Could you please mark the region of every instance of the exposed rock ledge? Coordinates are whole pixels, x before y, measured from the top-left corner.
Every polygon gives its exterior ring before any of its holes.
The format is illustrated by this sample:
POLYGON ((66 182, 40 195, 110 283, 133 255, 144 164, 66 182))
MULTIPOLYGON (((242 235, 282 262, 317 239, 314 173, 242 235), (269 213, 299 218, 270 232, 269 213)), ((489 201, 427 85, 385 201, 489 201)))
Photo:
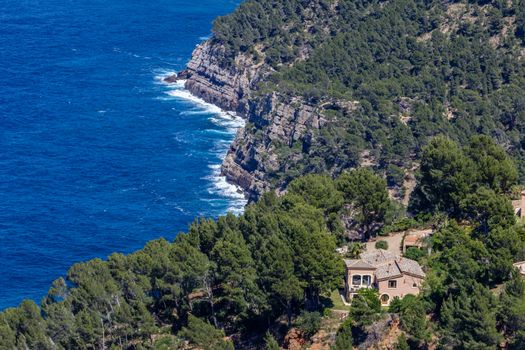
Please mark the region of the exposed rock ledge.
POLYGON ((311 104, 299 97, 282 96, 276 93, 270 93, 263 95, 253 93, 258 82, 272 72, 271 68, 263 63, 254 61, 253 56, 240 53, 232 61, 225 56, 224 47, 212 38, 197 47, 186 69, 176 76, 167 78, 167 81, 186 80, 185 87, 193 94, 224 109, 236 112, 247 121, 246 127, 239 130, 222 164, 221 171, 228 181, 240 187, 251 201, 255 200, 263 193, 270 190, 285 190, 287 178, 276 180, 272 174, 286 174, 293 170, 293 166, 309 155, 309 150, 315 142, 316 131, 330 124, 319 111, 329 105, 333 108, 351 110, 356 107, 350 102, 333 101, 322 104, 311 104), (292 148, 301 149, 303 152, 286 152, 292 148))
POLYGON ((176 76, 167 78, 170 83, 179 79, 186 80, 185 87, 193 94, 224 109, 236 112, 247 121, 246 127, 239 130, 222 164, 221 171, 229 182, 239 186, 246 193, 249 200, 254 201, 263 193, 270 190, 285 190, 287 177, 276 180, 274 174, 287 174, 294 171, 293 166, 309 155, 309 150, 314 144, 316 131, 327 126, 330 122, 325 120, 320 110, 331 104, 333 108, 350 110, 355 107, 352 103, 335 101, 322 104, 310 104, 302 98, 285 96, 272 92, 262 95, 254 92, 259 81, 274 71, 263 60, 256 61, 252 55, 240 53, 232 60, 226 56, 224 46, 212 38, 198 46, 194 51, 187 68, 176 76), (288 152, 293 148, 302 150, 302 152, 288 152))

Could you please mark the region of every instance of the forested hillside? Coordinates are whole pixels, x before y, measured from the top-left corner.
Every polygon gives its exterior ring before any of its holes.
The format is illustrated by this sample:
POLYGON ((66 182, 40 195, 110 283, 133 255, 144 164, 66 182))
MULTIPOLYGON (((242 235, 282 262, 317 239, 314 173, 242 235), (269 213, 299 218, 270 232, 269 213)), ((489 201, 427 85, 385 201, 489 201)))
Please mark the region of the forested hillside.
MULTIPOLYGON (((325 345, 333 349, 368 348, 378 345, 386 320, 400 318, 400 333, 396 349, 423 349, 438 345, 445 349, 495 349, 499 346, 517 350, 525 347, 525 281, 514 270, 512 262, 525 258, 525 227, 516 221, 509 199, 516 181, 515 167, 503 150, 486 137, 474 137, 464 149, 445 137, 437 137, 422 151, 422 171, 413 200, 416 217, 406 218, 388 197, 385 180, 366 168, 344 173, 334 181, 329 176, 311 175, 293 180, 287 194, 281 197, 268 193, 238 217, 228 215, 215 220, 200 219, 171 243, 162 239, 148 243, 143 249, 130 255, 112 254, 106 262, 98 259, 74 265, 64 279, 57 279, 39 305, 29 301, 0 313, 0 349, 274 349, 286 345, 285 336, 292 326, 299 331, 306 347, 319 329, 331 323, 333 332, 324 327, 325 345), (433 225, 435 232, 429 244, 430 250, 410 250, 406 255, 421 262, 428 276, 420 296, 394 300, 389 309, 382 308, 377 293, 372 290, 362 291, 350 306, 338 306, 350 312, 343 324, 335 312, 331 293, 343 284, 343 256, 336 253, 335 246, 349 243, 341 219, 350 213, 370 236, 421 225, 433 225), (432 194, 431 202, 425 193, 432 194)), ((349 245, 348 256, 355 256, 362 248, 359 242, 349 245)))
MULTIPOLYGON (((218 19, 214 27, 213 45, 224 47, 224 57, 219 59, 225 67, 239 65, 238 57, 248 55, 265 66, 250 91, 241 97, 248 101, 248 127, 231 152, 233 160, 238 167, 256 174, 256 180, 270 184, 268 188, 284 187, 295 176, 313 172, 338 174, 344 169, 362 164, 371 164, 387 172, 395 181, 391 184, 401 186, 404 172, 411 170, 422 148, 432 136, 444 133, 461 144, 477 133, 491 136, 515 158, 520 169, 524 170, 525 102, 525 4, 523 0, 505 1, 426 1, 420 0, 364 1, 346 0, 332 1, 267 0, 245 2, 234 14, 218 19), (281 113, 285 105, 292 106, 292 110, 281 113), (306 118, 297 116, 307 109, 306 118), (269 96, 274 96, 270 106, 269 96)), ((234 173, 230 180, 236 181, 234 173)))
POLYGON ((198 219, 172 242, 162 239, 148 243, 143 249, 127 256, 121 254, 74 265, 64 278, 57 279, 39 304, 29 301, 0 313, 0 349, 276 349, 290 346, 290 334, 299 334, 300 342, 307 349, 313 342, 334 350, 377 347, 386 327, 395 321, 400 323, 391 349, 525 349, 525 282, 512 265, 525 258, 525 226, 516 219, 511 202, 522 189, 518 184, 525 174, 525 0, 497 1, 369 0, 248 0, 234 14, 216 20, 213 37, 198 48, 184 76, 191 91, 215 103, 234 108, 248 119, 246 128, 237 135, 222 171, 257 198, 241 216, 227 215, 216 220, 198 219), (344 278, 343 257, 357 258, 364 244, 348 239, 354 231, 367 238, 416 227, 431 227, 434 233, 422 249, 412 249, 405 255, 419 262, 427 275, 421 294, 394 300, 387 310, 373 290, 361 291, 350 306, 342 304, 337 293, 344 278), (388 187, 403 186, 407 172, 416 174, 408 208, 389 198, 388 187), (337 246, 349 248, 345 256, 336 252, 337 246), (341 309, 349 314, 344 321, 337 315, 341 309), (272 189, 286 189, 279 197, 272 189))

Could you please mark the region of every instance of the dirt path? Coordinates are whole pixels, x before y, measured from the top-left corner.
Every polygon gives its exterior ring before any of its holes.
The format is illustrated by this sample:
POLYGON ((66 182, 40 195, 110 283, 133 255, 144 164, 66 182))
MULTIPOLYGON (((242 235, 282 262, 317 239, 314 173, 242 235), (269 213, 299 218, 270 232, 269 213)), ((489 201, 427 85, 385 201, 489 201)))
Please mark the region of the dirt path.
POLYGON ((378 241, 386 241, 388 244, 388 251, 389 251, 397 255, 401 256, 401 245, 405 232, 396 232, 389 236, 383 237, 378 237, 373 240, 366 243, 366 251, 369 252, 377 251, 374 244, 378 241))

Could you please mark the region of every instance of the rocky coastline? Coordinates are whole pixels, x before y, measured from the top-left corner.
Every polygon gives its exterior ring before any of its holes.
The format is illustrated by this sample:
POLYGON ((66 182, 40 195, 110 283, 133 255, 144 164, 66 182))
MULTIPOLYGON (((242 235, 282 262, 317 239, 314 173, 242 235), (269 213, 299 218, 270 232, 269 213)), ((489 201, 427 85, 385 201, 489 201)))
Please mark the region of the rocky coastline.
MULTIPOLYGON (((233 65, 226 63, 223 46, 211 39, 197 46, 186 69, 164 79, 168 83, 174 83, 178 81, 185 81, 185 88, 194 95, 225 110, 234 112, 249 122, 253 117, 250 113, 253 103, 249 98, 252 91, 266 67, 253 61, 252 58, 242 55, 237 56, 233 65)), ((239 187, 250 201, 254 201, 264 192, 270 188, 257 164, 255 148, 250 147, 250 136, 245 132, 245 128, 240 128, 223 162, 221 169, 221 175, 225 176, 227 181, 239 187)))
MULTIPOLYGON (((197 46, 187 67, 176 75, 165 78, 165 82, 172 83, 185 80, 185 88, 194 95, 225 110, 234 112, 246 120, 246 126, 238 130, 237 134, 221 166, 221 175, 225 176, 228 182, 237 186, 243 191, 250 202, 257 200, 264 192, 272 190, 283 192, 294 171, 294 164, 300 163, 304 158, 309 156, 309 150, 315 142, 319 130, 330 126, 330 121, 325 119, 322 112, 327 107, 351 112, 356 107, 351 102, 333 101, 320 104, 307 101, 303 97, 284 96, 276 92, 261 93, 257 88, 258 84, 274 70, 262 60, 245 53, 239 53, 232 59, 226 55, 224 46, 212 38, 197 46), (274 174, 292 174, 289 178, 276 180, 274 174), (292 153, 286 150, 295 149, 302 151, 292 153)), ((260 55, 264 56, 262 49, 260 55)))

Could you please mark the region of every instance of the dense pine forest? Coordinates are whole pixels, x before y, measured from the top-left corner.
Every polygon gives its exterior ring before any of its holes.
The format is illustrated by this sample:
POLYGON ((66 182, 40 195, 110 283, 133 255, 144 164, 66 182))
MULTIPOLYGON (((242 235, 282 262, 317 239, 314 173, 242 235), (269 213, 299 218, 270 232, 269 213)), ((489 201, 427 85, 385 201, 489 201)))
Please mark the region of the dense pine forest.
POLYGON ((358 254, 361 243, 348 241, 341 223, 342 216, 353 213, 355 224, 372 236, 423 225, 433 225, 435 232, 428 244, 431 250, 410 250, 406 255, 419 261, 426 271, 427 277, 421 294, 394 300, 388 309, 382 308, 376 291, 366 290, 347 308, 350 316, 343 322, 336 318, 336 329, 328 340, 332 349, 374 348, 374 334, 386 318, 399 317, 402 332, 397 341, 397 349, 424 349, 438 345, 444 349, 523 349, 525 345, 525 280, 514 270, 512 262, 525 259, 525 227, 516 221, 510 200, 516 188, 517 172, 512 160, 489 137, 475 137, 463 148, 448 138, 436 137, 422 151, 421 170, 412 203, 415 216, 410 218, 388 197, 385 179, 364 168, 346 172, 336 179, 321 175, 311 175, 293 180, 286 195, 265 194, 258 203, 250 205, 242 216, 225 215, 217 220, 200 219, 172 242, 161 239, 149 243, 141 250, 128 256, 113 254, 105 261, 98 259, 74 265, 65 278, 56 280, 38 306, 30 300, 0 314, 0 349, 170 349, 189 348, 216 349, 251 348, 277 349, 290 327, 298 328, 307 342, 332 316, 331 293, 343 285, 343 257, 335 251, 336 246, 350 245, 347 256, 358 254))
MULTIPOLYGON (((234 67, 239 51, 268 66, 269 73, 257 83, 255 100, 273 92, 284 98, 298 96, 321 110, 326 127, 310 131, 294 143, 277 145, 277 159, 287 167, 274 169, 266 175, 276 184, 285 185, 287 191, 266 193, 239 216, 229 214, 216 219, 199 218, 172 242, 161 238, 130 255, 119 254, 74 265, 63 278, 57 279, 39 303, 28 301, 0 313, 0 349, 160 349, 276 349, 288 347, 291 331, 299 335, 303 348, 320 341, 323 349, 525 349, 525 280, 512 265, 525 259, 525 226, 515 215, 511 200, 519 199, 525 172, 525 1, 343 0, 248 0, 232 14, 215 21, 213 41, 223 46, 226 67, 234 67), (427 276, 420 294, 394 300, 389 307, 382 307, 377 293, 371 289, 361 290, 350 306, 337 304, 338 289, 343 288, 344 258, 356 258, 363 249, 363 240, 423 226, 434 231, 423 249, 409 249, 405 256, 420 262, 427 276), (416 183, 407 206, 390 198, 389 187, 402 185, 407 170, 415 172, 416 183), (396 321, 400 326, 390 346, 380 347, 384 328, 396 321), (366 168, 358 166, 365 150, 373 161, 366 168), (359 233, 362 240, 351 239, 350 231, 359 233), (348 247, 342 255, 336 247, 348 247), (346 318, 337 316, 343 308, 346 318)), ((254 138, 263 140, 266 124, 249 121, 246 130, 253 130, 254 138)))
POLYGON ((267 75, 259 81, 256 91, 260 98, 276 92, 286 104, 293 97, 299 97, 320 114, 324 124, 318 129, 312 128, 299 137, 280 144, 265 131, 272 127, 254 117, 250 136, 262 144, 274 143, 279 168, 264 165, 265 177, 274 187, 285 186, 295 176, 312 172, 338 174, 344 169, 362 164, 362 156, 365 151, 373 164, 398 180, 397 185, 402 186, 399 174, 411 169, 429 138, 444 133, 457 142, 464 143, 474 134, 490 135, 516 159, 520 174, 524 174, 525 156, 523 152, 525 112, 525 3, 521 0, 505 1, 434 1, 426 0, 364 1, 346 0, 332 1, 268 0, 246 2, 232 15, 220 18, 214 25, 215 40, 224 45, 226 54, 231 56, 231 61, 224 60, 225 65, 235 65, 235 55, 242 52, 269 66, 267 75))

